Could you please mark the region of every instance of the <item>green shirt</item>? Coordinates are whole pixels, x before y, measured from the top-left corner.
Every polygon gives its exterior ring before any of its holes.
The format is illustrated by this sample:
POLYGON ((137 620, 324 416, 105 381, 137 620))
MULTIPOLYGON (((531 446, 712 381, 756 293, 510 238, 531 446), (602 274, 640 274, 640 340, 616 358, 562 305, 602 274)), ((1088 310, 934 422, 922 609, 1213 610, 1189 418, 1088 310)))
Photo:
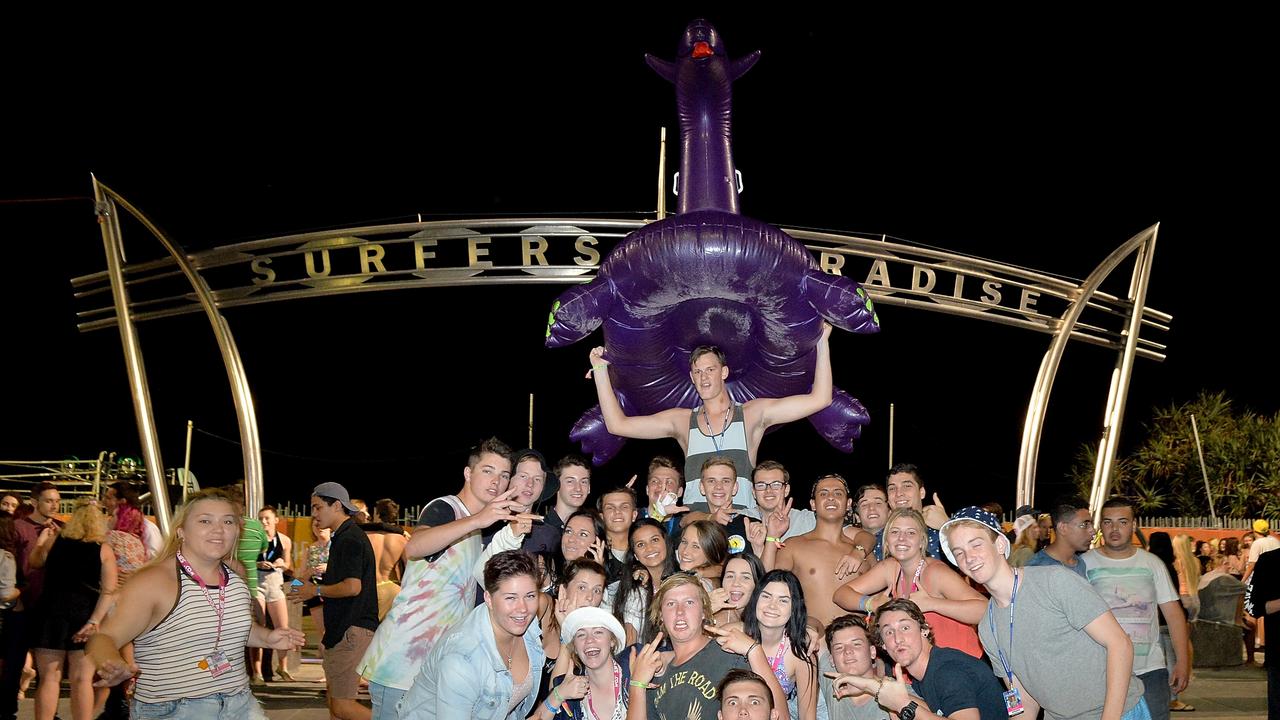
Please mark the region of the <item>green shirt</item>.
POLYGON ((264 527, 256 518, 245 517, 244 522, 244 527, 239 539, 236 554, 237 558, 245 568, 245 580, 248 585, 251 597, 256 596, 257 582, 257 560, 260 554, 268 548, 268 542, 264 527))

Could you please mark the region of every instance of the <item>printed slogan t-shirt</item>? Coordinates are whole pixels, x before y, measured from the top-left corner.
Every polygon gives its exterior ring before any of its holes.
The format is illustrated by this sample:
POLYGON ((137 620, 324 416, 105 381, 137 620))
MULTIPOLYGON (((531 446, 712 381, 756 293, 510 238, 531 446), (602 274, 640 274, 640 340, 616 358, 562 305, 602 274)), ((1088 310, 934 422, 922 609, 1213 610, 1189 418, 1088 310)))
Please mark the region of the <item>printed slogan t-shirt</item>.
POLYGON ((649 689, 646 695, 649 720, 694 720, 698 718, 715 720, 718 709, 717 686, 726 674, 734 668, 750 668, 744 657, 727 652, 714 641, 709 641, 703 649, 681 665, 669 664, 663 675, 655 676, 651 682, 659 686, 655 689, 649 689))

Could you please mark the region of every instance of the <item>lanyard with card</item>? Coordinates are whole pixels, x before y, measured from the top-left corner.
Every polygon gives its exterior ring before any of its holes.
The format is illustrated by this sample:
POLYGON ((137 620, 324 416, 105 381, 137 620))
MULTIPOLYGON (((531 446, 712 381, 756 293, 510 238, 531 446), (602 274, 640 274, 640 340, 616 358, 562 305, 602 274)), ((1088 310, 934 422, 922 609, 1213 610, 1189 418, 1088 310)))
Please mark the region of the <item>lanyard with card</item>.
POLYGON ((217 626, 213 651, 196 662, 199 669, 208 671, 212 677, 218 677, 231 669, 231 665, 225 654, 219 649, 226 599, 226 589, 229 582, 229 573, 224 564, 221 568, 222 581, 218 588, 218 596, 216 602, 212 597, 204 581, 199 574, 179 551, 175 556, 179 564, 201 590, 206 600, 213 609, 217 618, 217 626))
MULTIPOLYGON (((997 655, 1008 681, 1009 689, 1003 693, 1007 713, 1011 718, 1024 712, 1024 707, 1015 684, 1010 662, 999 642, 994 622, 994 608, 995 602, 993 598, 988 605, 988 622, 997 650, 997 655)), ((1015 570, 1009 612, 1009 655, 1012 655, 1014 631, 1014 613, 1016 602, 1016 596, 1020 577, 1020 573, 1015 570)))

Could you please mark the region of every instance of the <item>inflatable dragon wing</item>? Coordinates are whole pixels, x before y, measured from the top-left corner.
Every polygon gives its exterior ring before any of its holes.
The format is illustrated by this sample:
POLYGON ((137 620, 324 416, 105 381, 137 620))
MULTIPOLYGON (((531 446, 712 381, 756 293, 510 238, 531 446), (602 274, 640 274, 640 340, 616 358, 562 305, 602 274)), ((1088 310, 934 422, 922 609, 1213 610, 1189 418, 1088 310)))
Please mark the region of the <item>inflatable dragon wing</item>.
MULTIPOLYGON (((689 378, 689 353, 699 345, 717 345, 726 355, 731 373, 725 387, 736 402, 809 393, 823 321, 850 332, 871 333, 880 329, 872 303, 857 282, 821 272, 807 248, 776 227, 739 215, 730 137, 731 84, 757 61, 759 52, 730 62, 714 28, 700 20, 688 25, 675 62, 646 57, 650 66, 676 86, 682 149, 677 214, 630 233, 606 258, 592 282, 568 290, 553 304, 545 345, 558 348, 579 341, 602 326, 612 383, 626 415, 648 415, 676 407, 694 408, 700 400, 689 378)), ((848 453, 869 418, 860 402, 837 388, 831 405, 808 419, 832 446, 848 453)), ((581 416, 570 435, 599 465, 614 456, 626 440, 608 433, 598 406, 581 416)))

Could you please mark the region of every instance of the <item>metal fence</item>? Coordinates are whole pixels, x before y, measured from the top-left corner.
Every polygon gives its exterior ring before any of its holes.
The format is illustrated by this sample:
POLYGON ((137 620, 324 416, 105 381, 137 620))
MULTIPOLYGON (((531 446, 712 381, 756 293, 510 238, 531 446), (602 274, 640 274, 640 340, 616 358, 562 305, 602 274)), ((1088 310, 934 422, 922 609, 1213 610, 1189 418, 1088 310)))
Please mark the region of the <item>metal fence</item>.
MULTIPOLYGON (((309 504, 286 503, 286 504, 276 506, 277 513, 281 518, 291 519, 299 517, 311 517, 311 510, 309 504)), ((424 505, 401 506, 397 524, 410 527, 417 524, 417 520, 424 505)), ((373 507, 369 507, 370 513, 373 507)))

